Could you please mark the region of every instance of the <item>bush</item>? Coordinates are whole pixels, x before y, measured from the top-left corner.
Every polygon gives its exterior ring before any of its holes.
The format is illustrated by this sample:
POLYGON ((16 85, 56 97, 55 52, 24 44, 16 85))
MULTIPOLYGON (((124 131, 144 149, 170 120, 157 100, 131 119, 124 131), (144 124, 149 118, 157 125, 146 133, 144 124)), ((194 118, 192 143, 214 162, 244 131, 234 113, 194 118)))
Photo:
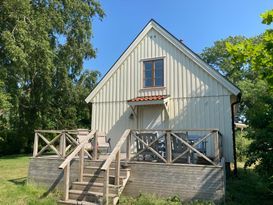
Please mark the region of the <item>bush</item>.
POLYGON ((0 156, 13 154, 17 154, 22 152, 23 145, 24 143, 22 138, 17 136, 17 134, 15 131, 7 130, 2 130, 4 131, 0 131, 0 156))
POLYGON ((243 162, 247 160, 247 151, 251 142, 251 140, 250 139, 245 136, 247 136, 247 132, 246 131, 242 131, 242 133, 240 130, 236 131, 236 148, 237 160, 241 162, 243 162))

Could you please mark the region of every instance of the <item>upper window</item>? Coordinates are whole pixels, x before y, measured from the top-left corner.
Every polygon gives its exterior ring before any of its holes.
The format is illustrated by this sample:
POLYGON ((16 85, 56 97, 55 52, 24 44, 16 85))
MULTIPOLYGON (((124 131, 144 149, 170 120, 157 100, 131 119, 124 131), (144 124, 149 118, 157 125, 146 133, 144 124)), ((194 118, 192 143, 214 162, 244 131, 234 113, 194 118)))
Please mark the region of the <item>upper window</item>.
POLYGON ((164 64, 163 59, 158 59, 160 60, 156 60, 146 61, 144 63, 144 87, 160 87, 164 86, 164 64))

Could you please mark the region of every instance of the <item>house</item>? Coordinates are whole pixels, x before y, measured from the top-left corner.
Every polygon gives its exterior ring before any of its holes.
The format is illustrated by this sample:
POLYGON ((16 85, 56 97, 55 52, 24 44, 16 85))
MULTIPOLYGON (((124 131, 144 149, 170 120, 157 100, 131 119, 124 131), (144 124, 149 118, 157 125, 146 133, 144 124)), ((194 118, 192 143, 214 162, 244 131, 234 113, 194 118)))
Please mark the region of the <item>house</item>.
POLYGON ((183 200, 206 199, 221 203, 225 196, 225 162, 233 162, 233 133, 234 125, 233 118, 240 95, 240 90, 204 62, 192 51, 155 21, 151 20, 138 35, 86 99, 86 103, 92 103, 92 115, 91 130, 36 130, 33 149, 33 157, 30 162, 28 180, 43 184, 51 190, 58 188, 63 189, 63 198, 59 204, 117 204, 121 194, 129 196, 136 196, 140 193, 148 193, 160 195, 165 197, 177 195, 183 200), (100 147, 99 139, 105 139, 105 133, 111 141, 111 149, 105 154, 97 152, 100 147), (92 156, 85 148, 92 142, 92 156), (51 150, 45 156, 41 155, 47 150, 51 150))
POLYGON ((207 64, 196 54, 154 20, 151 20, 138 35, 85 100, 88 103, 92 103, 92 116, 91 129, 104 131, 111 140, 113 148, 125 129, 170 129, 174 130, 204 128, 202 129, 218 128, 222 134, 223 154, 225 158, 226 162, 233 162, 232 115, 232 104, 236 102, 240 93, 239 89, 207 64))

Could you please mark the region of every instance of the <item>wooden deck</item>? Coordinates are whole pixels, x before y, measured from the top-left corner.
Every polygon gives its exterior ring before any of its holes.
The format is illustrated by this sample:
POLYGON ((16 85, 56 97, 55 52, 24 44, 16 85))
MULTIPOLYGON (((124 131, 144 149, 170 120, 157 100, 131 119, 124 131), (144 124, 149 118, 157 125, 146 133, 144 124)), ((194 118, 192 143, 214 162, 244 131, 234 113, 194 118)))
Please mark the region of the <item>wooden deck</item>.
POLYGON ((177 194, 184 200, 199 199, 207 199, 219 202, 223 200, 225 193, 225 172, 224 160, 221 153, 221 133, 216 129, 197 129, 191 130, 126 130, 120 138, 118 142, 112 150, 108 149, 109 154, 101 150, 98 141, 99 134, 95 131, 89 131, 86 137, 80 143, 77 139, 78 132, 74 131, 60 131, 56 132, 52 131, 36 131, 34 145, 33 157, 31 160, 29 171, 29 181, 46 185, 51 190, 55 188, 63 190, 63 197, 60 203, 65 204, 91 203, 96 204, 117 204, 120 194, 135 196, 144 192, 157 194, 163 196, 169 196, 177 194), (86 150, 87 144, 92 144, 92 150, 86 150), (195 133, 200 133, 197 138, 195 133))

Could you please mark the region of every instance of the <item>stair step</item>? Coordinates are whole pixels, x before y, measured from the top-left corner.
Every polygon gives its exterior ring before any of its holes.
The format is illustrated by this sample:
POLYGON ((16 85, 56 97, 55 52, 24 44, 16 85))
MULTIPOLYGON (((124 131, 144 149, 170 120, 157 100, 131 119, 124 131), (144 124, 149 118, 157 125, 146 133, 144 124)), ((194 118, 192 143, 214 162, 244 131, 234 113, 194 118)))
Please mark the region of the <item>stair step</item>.
MULTIPOLYGON (((104 183, 103 185, 103 183, 91 182, 92 183, 88 182, 73 182, 72 184, 72 188, 73 190, 88 191, 99 192, 103 192, 104 183)), ((111 185, 107 186, 109 187, 109 193, 114 194, 118 193, 118 187, 114 185, 109 184, 111 185)))
POLYGON ((58 201, 58 204, 65 205, 98 205, 98 203, 89 202, 85 201, 81 201, 69 199, 65 201, 61 200, 58 201))
MULTIPOLYGON (((102 167, 105 162, 105 160, 89 160, 85 159, 84 164, 87 166, 102 167)), ((116 167, 115 166, 115 161, 113 161, 110 166, 112 168, 116 167)))
MULTIPOLYGON (((104 181, 104 175, 100 174, 88 174, 84 173, 83 176, 83 180, 84 182, 88 182, 91 183, 89 182, 103 183, 104 181)), ((109 184, 114 184, 115 178, 115 176, 113 175, 109 175, 109 184)), ((120 176, 120 184, 122 184, 123 180, 127 177, 123 176, 120 176)))
MULTIPOLYGON (((102 192, 84 191, 77 190, 71 189, 73 190, 69 190, 69 199, 71 199, 81 201, 86 201, 94 203, 100 203, 102 200, 103 193, 102 192)), ((109 201, 110 203, 114 200, 113 199, 118 195, 109 193, 109 201)))
MULTIPOLYGON (((103 175, 105 173, 99 168, 101 167, 93 166, 85 166, 84 169, 84 173, 93 174, 103 175)), ((120 168, 120 175, 122 176, 126 176, 128 171, 131 169, 126 169, 120 168)), ((110 168, 109 170, 109 174, 112 175, 116 174, 115 173, 115 168, 110 168)))

